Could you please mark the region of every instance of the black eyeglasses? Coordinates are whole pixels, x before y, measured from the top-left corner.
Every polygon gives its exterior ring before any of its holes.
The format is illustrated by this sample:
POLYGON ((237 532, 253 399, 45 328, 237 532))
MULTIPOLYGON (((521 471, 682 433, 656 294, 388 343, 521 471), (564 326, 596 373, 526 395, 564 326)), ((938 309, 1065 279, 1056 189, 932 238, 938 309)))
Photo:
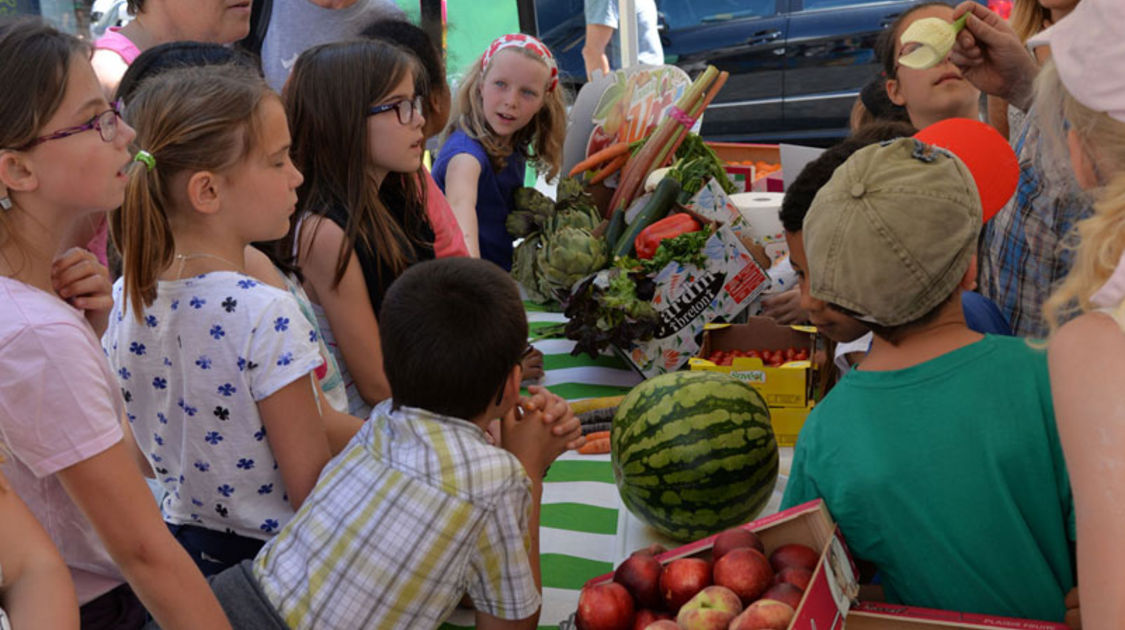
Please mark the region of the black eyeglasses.
POLYGON ((414 121, 415 114, 423 114, 423 98, 420 94, 411 99, 402 100, 392 103, 384 104, 371 107, 367 112, 369 116, 378 114, 395 109, 397 112, 398 119, 401 124, 407 125, 414 121))
POLYGON ((93 129, 97 130, 103 142, 110 142, 116 137, 122 104, 122 100, 117 100, 112 104, 110 109, 97 114, 84 124, 77 126, 63 129, 54 133, 38 137, 18 148, 18 150, 25 150, 45 142, 63 138, 93 129))

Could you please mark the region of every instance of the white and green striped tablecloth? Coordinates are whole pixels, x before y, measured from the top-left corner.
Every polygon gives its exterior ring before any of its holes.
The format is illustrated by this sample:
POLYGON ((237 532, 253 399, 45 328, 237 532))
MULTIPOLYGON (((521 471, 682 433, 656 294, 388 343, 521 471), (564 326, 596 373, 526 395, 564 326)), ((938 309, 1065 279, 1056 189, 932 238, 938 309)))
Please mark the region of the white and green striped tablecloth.
MULTIPOLYGON (((568 451, 552 464, 545 479, 540 520, 540 547, 543 588, 543 604, 540 616, 540 629, 555 629, 576 610, 580 588, 590 579, 609 572, 632 551, 657 541, 671 549, 680 544, 663 538, 624 510, 613 479, 609 455, 583 455, 568 451)), ((545 376, 542 383, 555 393, 571 401, 591 397, 623 394, 644 379, 617 357, 604 355, 592 360, 588 355, 570 356, 575 342, 562 339, 547 339, 533 342, 544 355, 545 376)), ((529 326, 532 333, 541 328, 566 321, 563 315, 546 311, 527 303, 529 326)), ((458 609, 442 629, 471 628, 474 624, 473 612, 458 609)), ((777 511, 784 485, 783 480, 775 489, 774 495, 763 514, 777 511)), ((782 469, 787 475, 791 449, 782 449, 782 469)))

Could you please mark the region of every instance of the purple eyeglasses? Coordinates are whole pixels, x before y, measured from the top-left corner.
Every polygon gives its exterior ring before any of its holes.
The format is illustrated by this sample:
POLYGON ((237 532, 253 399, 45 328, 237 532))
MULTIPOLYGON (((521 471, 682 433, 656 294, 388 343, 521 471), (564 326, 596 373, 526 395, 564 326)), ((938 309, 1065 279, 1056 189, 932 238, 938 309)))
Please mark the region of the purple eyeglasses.
POLYGON ((379 114, 395 108, 400 124, 405 125, 409 124, 414 120, 415 114, 422 114, 424 102, 422 95, 417 95, 412 99, 406 99, 387 104, 379 105, 369 108, 367 113, 369 116, 379 114))
POLYGON ((25 150, 45 142, 63 138, 93 129, 97 130, 103 142, 110 142, 115 138, 118 127, 117 123, 121 115, 122 101, 118 100, 112 104, 110 109, 97 114, 84 124, 64 129, 44 136, 38 137, 18 148, 18 150, 25 150))

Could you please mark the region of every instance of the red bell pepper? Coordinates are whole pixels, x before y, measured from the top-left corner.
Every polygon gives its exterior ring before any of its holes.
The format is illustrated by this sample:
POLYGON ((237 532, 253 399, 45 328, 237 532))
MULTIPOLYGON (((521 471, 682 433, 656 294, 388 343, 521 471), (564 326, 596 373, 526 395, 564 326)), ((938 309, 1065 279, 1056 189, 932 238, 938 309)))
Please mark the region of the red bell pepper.
POLYGON ((687 233, 699 231, 702 227, 696 220, 686 213, 676 213, 652 224, 640 232, 634 243, 637 255, 640 259, 651 259, 662 241, 671 238, 687 233))

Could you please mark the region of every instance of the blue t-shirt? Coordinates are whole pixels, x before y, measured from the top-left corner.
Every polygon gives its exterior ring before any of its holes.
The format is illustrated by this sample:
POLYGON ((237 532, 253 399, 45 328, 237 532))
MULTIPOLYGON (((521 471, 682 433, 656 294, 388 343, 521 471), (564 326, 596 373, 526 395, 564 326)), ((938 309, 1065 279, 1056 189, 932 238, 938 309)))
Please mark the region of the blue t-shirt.
POLYGON ((974 291, 966 291, 961 294, 963 313, 967 326, 974 331, 987 334, 995 334, 1008 336, 1012 335, 1008 321, 1003 315, 997 306, 989 299, 974 291))
POLYGON ((494 262, 506 270, 511 270, 513 246, 513 238, 504 226, 508 213, 512 210, 514 191, 524 185, 525 159, 516 152, 508 157, 506 167, 498 172, 494 170, 488 155, 481 144, 459 129, 450 135, 441 148, 430 172, 443 193, 447 193, 445 179, 449 161, 458 154, 465 153, 473 156, 479 163, 481 170, 477 188, 476 210, 478 223, 478 236, 481 258, 494 262))

